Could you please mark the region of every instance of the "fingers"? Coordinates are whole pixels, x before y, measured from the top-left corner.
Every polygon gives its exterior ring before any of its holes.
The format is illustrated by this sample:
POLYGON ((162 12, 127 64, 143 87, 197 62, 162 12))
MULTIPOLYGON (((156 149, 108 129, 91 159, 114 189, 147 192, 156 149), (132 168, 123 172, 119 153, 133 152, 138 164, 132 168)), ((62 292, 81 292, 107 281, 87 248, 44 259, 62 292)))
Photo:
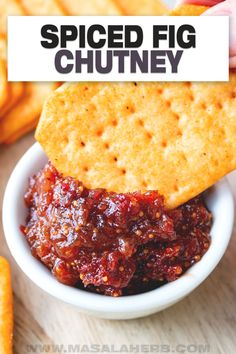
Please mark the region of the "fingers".
POLYGON ((232 11, 231 6, 229 1, 224 1, 219 3, 213 7, 209 8, 208 10, 204 12, 204 15, 216 15, 214 16, 223 15, 231 15, 232 13, 232 11))
POLYGON ((229 60, 230 68, 236 68, 236 0, 181 0, 177 0, 178 5, 179 4, 193 4, 198 5, 209 6, 210 8, 206 11, 205 11, 203 15, 213 15, 217 16, 222 15, 230 16, 230 39, 229 46, 230 44, 229 52, 230 58, 229 60))
POLYGON ((204 15, 225 15, 230 16, 230 39, 229 43, 230 49, 229 47, 230 61, 230 67, 236 67, 236 4, 235 0, 229 0, 221 3, 211 8, 204 13, 204 15))
POLYGON ((179 5, 180 4, 192 4, 204 6, 213 6, 218 4, 224 0, 177 0, 177 4, 179 5))
POLYGON ((234 68, 236 68, 236 56, 232 57, 229 59, 229 67, 233 69, 234 68))

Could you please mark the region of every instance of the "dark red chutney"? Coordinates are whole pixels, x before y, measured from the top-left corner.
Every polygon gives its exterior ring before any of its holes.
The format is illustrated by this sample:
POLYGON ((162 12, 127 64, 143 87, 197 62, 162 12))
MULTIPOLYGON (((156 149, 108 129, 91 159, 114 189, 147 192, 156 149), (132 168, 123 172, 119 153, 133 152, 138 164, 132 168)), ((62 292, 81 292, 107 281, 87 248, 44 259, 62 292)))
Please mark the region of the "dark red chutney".
POLYGON ((49 268, 54 276, 62 283, 106 295, 117 296, 141 293, 158 287, 168 282, 173 281, 180 277, 191 265, 200 260, 209 247, 210 241, 209 233, 212 223, 211 213, 207 210, 201 195, 174 210, 166 210, 164 203, 164 198, 156 191, 149 191, 143 194, 139 192, 120 194, 109 192, 103 189, 88 189, 80 182, 70 177, 63 178, 49 162, 36 176, 30 178, 28 191, 25 195, 25 201, 29 211, 26 226, 21 228, 30 246, 33 255, 49 268))

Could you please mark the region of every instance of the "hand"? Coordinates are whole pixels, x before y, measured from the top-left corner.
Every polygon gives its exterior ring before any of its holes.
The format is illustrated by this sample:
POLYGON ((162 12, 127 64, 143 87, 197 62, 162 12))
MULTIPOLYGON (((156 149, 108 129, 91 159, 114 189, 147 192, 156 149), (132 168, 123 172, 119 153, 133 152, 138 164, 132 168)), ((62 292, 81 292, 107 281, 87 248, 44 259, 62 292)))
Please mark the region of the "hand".
POLYGON ((236 68, 236 0, 224 0, 226 1, 220 0, 177 0, 177 4, 193 4, 197 5, 210 6, 210 10, 209 8, 204 14, 205 15, 229 15, 230 17, 230 35, 229 64, 231 68, 236 68))

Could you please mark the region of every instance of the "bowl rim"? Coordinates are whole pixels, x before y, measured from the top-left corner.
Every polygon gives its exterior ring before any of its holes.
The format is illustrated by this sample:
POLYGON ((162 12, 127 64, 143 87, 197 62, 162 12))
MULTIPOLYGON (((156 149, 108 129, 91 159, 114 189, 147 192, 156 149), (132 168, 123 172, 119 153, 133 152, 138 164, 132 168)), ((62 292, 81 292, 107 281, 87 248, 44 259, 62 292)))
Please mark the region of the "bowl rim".
MULTIPOLYGON (((28 246, 20 231, 19 226, 14 225, 14 221, 20 211, 17 207, 22 190, 22 183, 27 182, 29 177, 28 172, 33 165, 32 160, 36 165, 39 158, 47 158, 39 143, 34 143, 26 152, 18 162, 9 179, 5 192, 3 203, 3 210, 2 215, 5 238, 11 253, 20 268, 33 282, 47 293, 63 301, 76 306, 87 311, 115 314, 122 313, 134 313, 167 307, 173 303, 178 301, 187 295, 205 280, 219 262, 225 252, 231 236, 234 222, 234 199, 228 183, 225 178, 218 182, 213 188, 213 193, 217 193, 224 203, 224 207, 222 209, 223 219, 218 221, 224 225, 224 236, 218 244, 212 242, 209 249, 200 261, 193 266, 177 280, 145 293, 120 297, 116 298, 88 292, 59 283, 45 266, 32 256, 28 246)), ((31 175, 37 171, 32 167, 31 175)))

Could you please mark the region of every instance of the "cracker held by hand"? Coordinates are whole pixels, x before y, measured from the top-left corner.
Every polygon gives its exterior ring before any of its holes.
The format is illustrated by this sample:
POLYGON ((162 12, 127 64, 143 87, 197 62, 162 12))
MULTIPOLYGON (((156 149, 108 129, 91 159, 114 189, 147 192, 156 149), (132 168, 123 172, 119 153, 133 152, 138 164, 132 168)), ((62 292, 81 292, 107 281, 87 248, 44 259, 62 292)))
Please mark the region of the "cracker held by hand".
POLYGON ((65 175, 78 178, 89 188, 103 188, 117 192, 132 192, 138 190, 157 190, 165 197, 167 206, 173 208, 187 201, 203 191, 236 167, 236 74, 232 72, 229 83, 121 83, 86 83, 68 84, 55 91, 46 103, 35 136, 56 168, 65 175))
POLYGON ((10 268, 8 262, 2 257, 0 257, 0 354, 12 354, 12 347, 13 325, 13 315, 12 294, 10 268))
MULTIPOLYGON (((46 103, 36 133, 36 137, 43 147, 50 160, 61 173, 80 179, 87 187, 94 188, 101 187, 118 192, 155 189, 165 196, 167 206, 173 208, 189 200, 209 187, 226 174, 236 168, 236 72, 231 72, 229 83, 90 83, 66 84, 53 94, 46 103)), ((174 15, 199 15, 207 8, 186 5, 176 9, 174 15)))

